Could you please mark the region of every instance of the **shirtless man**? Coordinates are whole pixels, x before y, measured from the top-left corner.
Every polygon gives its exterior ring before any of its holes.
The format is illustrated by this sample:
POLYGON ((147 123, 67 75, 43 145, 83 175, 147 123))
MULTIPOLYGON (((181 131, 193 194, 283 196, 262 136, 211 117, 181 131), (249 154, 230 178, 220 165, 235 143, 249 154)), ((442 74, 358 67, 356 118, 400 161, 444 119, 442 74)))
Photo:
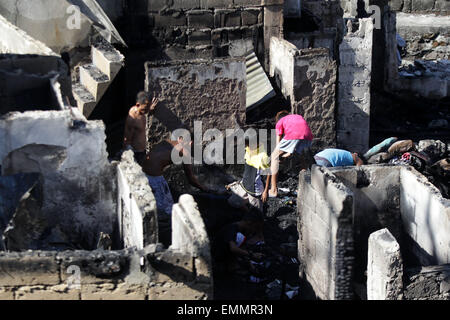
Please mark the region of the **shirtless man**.
POLYGON ((153 98, 150 104, 150 95, 146 92, 143 91, 138 93, 136 105, 130 109, 129 114, 126 121, 125 128, 123 145, 124 149, 133 149, 136 160, 141 166, 145 158, 147 142, 146 142, 147 114, 153 114, 156 107, 159 101, 155 98, 153 98))
MULTIPOLYGON (((166 140, 155 146, 149 154, 148 154, 143 162, 143 170, 146 174, 155 197, 156 198, 158 211, 163 212, 170 216, 172 212, 173 200, 168 184, 163 175, 165 169, 169 166, 173 164, 172 159, 172 153, 175 148, 179 153, 180 157, 186 156, 190 156, 190 145, 188 146, 180 139, 177 141, 166 140)), ((201 184, 194 175, 192 169, 192 165, 187 164, 183 164, 183 168, 190 184, 204 192, 208 192, 208 189, 201 184)))

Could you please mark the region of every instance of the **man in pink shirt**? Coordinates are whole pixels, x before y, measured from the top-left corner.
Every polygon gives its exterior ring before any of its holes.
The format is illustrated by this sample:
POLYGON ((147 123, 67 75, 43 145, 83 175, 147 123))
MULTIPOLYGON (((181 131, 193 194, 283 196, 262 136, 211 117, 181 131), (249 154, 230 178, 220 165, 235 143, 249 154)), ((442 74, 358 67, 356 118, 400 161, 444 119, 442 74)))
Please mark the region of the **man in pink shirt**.
POLYGON ((282 111, 277 114, 276 119, 277 145, 271 157, 271 171, 272 175, 268 176, 265 190, 262 196, 263 202, 267 201, 267 197, 277 197, 278 193, 277 185, 279 162, 279 157, 288 158, 295 152, 299 154, 311 147, 313 136, 311 131, 306 121, 301 115, 291 114, 287 111, 282 111), (269 191, 269 184, 271 180, 271 188, 269 191))

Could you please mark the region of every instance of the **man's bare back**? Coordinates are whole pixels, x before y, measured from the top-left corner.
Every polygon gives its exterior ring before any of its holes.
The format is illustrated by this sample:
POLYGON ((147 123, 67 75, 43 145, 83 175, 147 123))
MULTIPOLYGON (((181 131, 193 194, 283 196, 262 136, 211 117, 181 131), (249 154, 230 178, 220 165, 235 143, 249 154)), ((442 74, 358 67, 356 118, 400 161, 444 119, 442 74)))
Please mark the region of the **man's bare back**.
POLYGON ((155 146, 149 154, 147 155, 143 165, 143 169, 146 174, 153 176, 159 176, 163 175, 165 169, 169 166, 173 164, 172 159, 172 151, 177 144, 178 143, 174 143, 167 141, 163 141, 155 146))
MULTIPOLYGON (((172 157, 172 153, 175 148, 179 152, 180 157, 186 156, 190 156, 190 151, 180 143, 175 141, 166 140, 156 145, 152 150, 146 157, 142 166, 145 173, 150 176, 158 177, 163 175, 165 169, 169 166, 173 164, 172 157)), ((184 164, 183 168, 188 179, 191 185, 195 186, 201 190, 206 192, 209 190, 201 184, 194 175, 192 169, 192 165, 184 164)))

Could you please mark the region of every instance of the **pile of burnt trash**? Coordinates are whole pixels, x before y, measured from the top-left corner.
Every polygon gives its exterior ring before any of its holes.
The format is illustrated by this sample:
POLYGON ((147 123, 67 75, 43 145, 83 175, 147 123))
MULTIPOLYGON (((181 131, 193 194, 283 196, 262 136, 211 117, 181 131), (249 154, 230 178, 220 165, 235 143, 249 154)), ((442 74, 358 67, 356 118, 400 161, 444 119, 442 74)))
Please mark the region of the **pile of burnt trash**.
MULTIPOLYGON (((246 242, 241 248, 252 252, 261 254, 262 259, 250 259, 239 261, 238 269, 231 272, 225 268, 223 261, 213 261, 214 289, 214 299, 219 300, 266 300, 301 299, 297 242, 298 238, 297 225, 297 194, 299 169, 282 163, 279 178, 279 193, 277 198, 270 198, 264 206, 264 218, 263 229, 264 241, 254 243, 246 242)), ((197 203, 208 233, 212 246, 216 241, 217 237, 224 228, 243 219, 245 213, 230 206, 227 200, 229 195, 223 192, 224 186, 242 177, 242 167, 236 166, 197 166, 194 171, 199 180, 210 189, 215 189, 216 193, 206 193, 193 189, 185 178, 181 168, 171 168, 165 174, 175 202, 181 194, 188 192, 192 194, 197 203)))
POLYGON ((422 140, 415 142, 412 140, 399 140, 395 137, 391 137, 378 144, 365 153, 364 157, 369 164, 373 164, 386 163, 398 165, 411 165, 418 171, 428 178, 429 181, 440 190, 444 198, 450 199, 450 145, 438 140, 422 140))

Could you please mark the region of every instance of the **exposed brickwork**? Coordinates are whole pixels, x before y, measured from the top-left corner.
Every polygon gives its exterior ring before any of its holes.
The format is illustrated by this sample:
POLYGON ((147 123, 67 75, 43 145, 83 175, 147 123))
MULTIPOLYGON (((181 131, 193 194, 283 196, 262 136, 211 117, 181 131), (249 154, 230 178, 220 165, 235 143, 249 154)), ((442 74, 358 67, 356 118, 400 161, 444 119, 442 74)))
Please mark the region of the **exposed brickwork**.
MULTIPOLYGON (((57 253, 53 252, 0 253, 0 267, 3 271, 0 275, 0 300, 147 300, 170 299, 181 300, 204 299, 212 298, 212 275, 209 271, 210 267, 202 265, 200 261, 189 253, 175 252, 170 250, 155 252, 147 254, 143 251, 137 252, 133 250, 124 250, 120 251, 74 251, 57 253), (70 281, 75 274, 66 272, 69 266, 76 266, 81 268, 80 283, 70 281), (140 267, 133 266, 132 260, 140 256, 144 257, 147 273, 141 273, 140 267), (142 281, 135 281, 136 277, 142 281)), ((147 247, 146 251, 156 251, 147 247)))
POLYGON ((234 41, 251 40, 257 55, 261 60, 264 54, 268 54, 268 46, 264 52, 263 40, 267 45, 271 35, 281 35, 282 21, 283 1, 244 0, 197 0, 179 1, 151 0, 147 2, 137 1, 127 4, 126 14, 123 21, 125 40, 130 46, 141 46, 150 47, 156 60, 189 60, 193 57, 203 59, 228 56, 230 46, 234 41), (263 25, 267 25, 269 27, 263 30, 263 25), (269 35, 264 37, 264 33, 269 35))

